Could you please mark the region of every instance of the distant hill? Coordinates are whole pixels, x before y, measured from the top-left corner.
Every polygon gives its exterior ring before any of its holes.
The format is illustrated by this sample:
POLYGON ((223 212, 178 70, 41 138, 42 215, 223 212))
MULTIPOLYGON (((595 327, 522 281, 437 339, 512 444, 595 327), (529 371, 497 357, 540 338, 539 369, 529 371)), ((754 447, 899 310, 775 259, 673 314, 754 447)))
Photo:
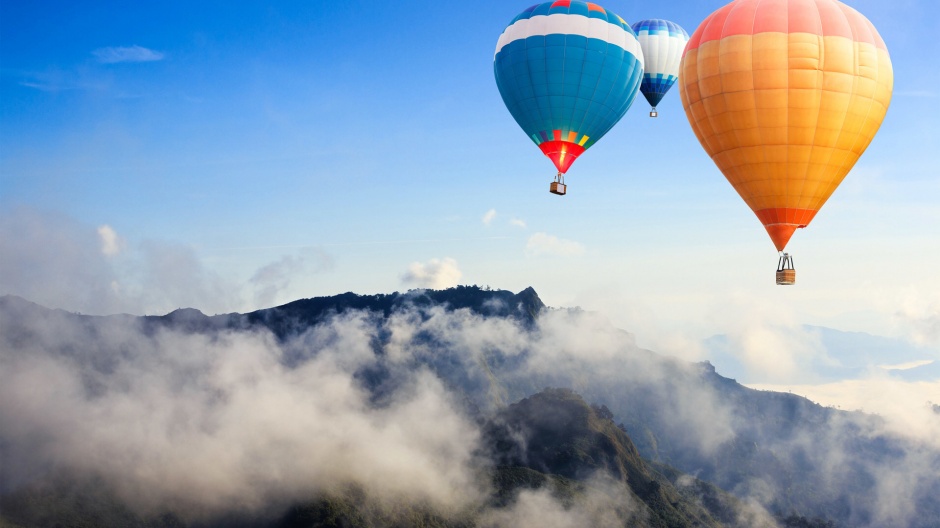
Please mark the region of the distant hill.
MULTIPOLYGON (((82 316, 46 309, 12 296, 0 297, 0 345, 17 348, 41 346, 77 360, 121 353, 126 343, 110 337, 130 330, 154 337, 164 331, 214 335, 219 332, 268 331, 284 346, 287 367, 303 362, 310 349, 290 344, 348 314, 367 314, 375 360, 357 371, 357 380, 379 405, 401 382, 397 368, 428 369, 459 397, 467 413, 480 421, 496 462, 496 502, 515 496, 517 487, 553 485, 557 493, 573 495, 589 473, 600 469, 630 487, 630 494, 644 504, 655 526, 703 526, 734 525, 746 504, 758 503, 787 526, 893 526, 915 528, 940 527, 940 453, 929 447, 888 433, 879 417, 827 408, 795 395, 751 390, 719 374, 710 363, 689 364, 638 348, 632 336, 588 312, 547 308, 532 287, 518 293, 464 286, 458 288, 365 296, 349 294, 303 300, 252 313, 207 316, 195 310, 179 310, 163 316, 82 316), (403 344, 410 350, 406 364, 387 356, 403 344), (512 431, 526 431, 527 444, 512 443, 512 431), (48 334, 48 328, 67 329, 67 333, 48 334), (739 498, 729 499, 719 488, 739 498)), ((313 515, 353 515, 341 497, 293 510, 294 519, 309 519, 313 515)), ((359 526, 345 520, 335 526, 359 526)))

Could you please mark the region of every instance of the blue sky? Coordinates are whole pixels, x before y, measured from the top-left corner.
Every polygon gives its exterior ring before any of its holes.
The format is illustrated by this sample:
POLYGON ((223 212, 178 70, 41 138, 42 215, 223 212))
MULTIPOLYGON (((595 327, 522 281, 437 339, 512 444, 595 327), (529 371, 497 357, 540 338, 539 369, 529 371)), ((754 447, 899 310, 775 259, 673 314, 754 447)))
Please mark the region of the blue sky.
MULTIPOLYGON (((795 288, 775 287, 776 252, 760 224, 697 144, 674 89, 659 106, 660 118, 651 120, 641 97, 613 130, 585 154, 568 173, 569 193, 564 199, 547 193, 554 167, 519 129, 500 100, 491 69, 496 39, 510 20, 530 4, 495 0, 471 3, 403 2, 162 3, 158 4, 5 2, 0 9, 0 223, 4 238, 0 290, 55 307, 91 313, 162 313, 186 305, 211 313, 251 310, 301 298, 346 292, 379 293, 425 286, 476 284, 517 291, 532 285, 549 305, 598 309, 650 347, 695 356, 697 339, 732 331, 745 320, 773 326, 811 324, 898 337, 936 351, 940 337, 940 159, 940 50, 935 34, 939 8, 934 0, 847 1, 873 21, 888 44, 895 72, 895 95, 882 129, 856 167, 809 228, 796 234, 790 245, 799 271, 795 288)), ((721 1, 681 0, 602 3, 630 22, 650 17, 674 20, 690 33, 721 1)))

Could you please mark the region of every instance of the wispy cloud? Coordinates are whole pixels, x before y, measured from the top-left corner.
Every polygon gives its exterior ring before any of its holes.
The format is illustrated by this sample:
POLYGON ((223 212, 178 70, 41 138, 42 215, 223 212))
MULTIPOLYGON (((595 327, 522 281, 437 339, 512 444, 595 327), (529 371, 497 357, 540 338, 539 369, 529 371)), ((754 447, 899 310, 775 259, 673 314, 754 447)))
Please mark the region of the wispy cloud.
POLYGON ((106 224, 98 227, 97 231, 101 244, 101 249, 103 255, 110 256, 114 256, 121 252, 124 242, 114 229, 110 226, 106 224))
POLYGON ((869 378, 811 385, 807 384, 748 384, 751 388, 781 392, 790 391, 818 403, 846 410, 859 410, 880 415, 884 421, 884 427, 896 435, 928 442, 936 448, 940 448, 940 421, 930 406, 930 402, 940 401, 940 380, 916 382, 908 382, 874 372, 869 378))
POLYGON ((31 81, 24 81, 19 84, 29 88, 33 88, 42 91, 49 92, 53 92, 70 89, 74 89, 77 87, 71 86, 67 86, 50 83, 39 82, 31 81))
POLYGON ((560 238, 543 232, 538 232, 529 237, 526 247, 526 253, 530 256, 575 256, 582 255, 585 250, 584 246, 577 242, 560 238))
POLYGON ((403 283, 423 288, 441 289, 456 286, 462 275, 455 259, 447 257, 442 259, 432 259, 426 263, 413 262, 401 278, 403 283))
POLYGON ((484 511, 480 526, 490 526, 528 528, 537 528, 550 527, 561 528, 591 526, 601 528, 624 526, 649 526, 649 515, 642 507, 641 503, 608 475, 598 474, 588 480, 583 494, 579 494, 570 504, 564 504, 547 489, 530 490, 526 489, 520 492, 513 502, 504 508, 484 511))
POLYGON ((23 86, 46 92, 57 92, 71 90, 103 90, 108 88, 109 84, 108 79, 91 75, 85 70, 71 70, 51 69, 46 71, 28 72, 21 72, 22 80, 18 83, 23 86))
POLYGON ((927 359, 925 360, 920 360, 907 362, 896 364, 892 364, 878 365, 878 367, 884 370, 909 370, 923 366, 926 366, 934 363, 936 360, 927 359))
POLYGON ((107 223, 96 228, 82 224, 67 216, 43 213, 26 208, 0 214, 0 292, 23 296, 39 303, 59 308, 96 314, 121 313, 161 313, 179 307, 195 307, 214 313, 231 311, 241 305, 239 284, 221 276, 205 266, 194 249, 184 244, 149 239, 139 243, 128 243, 107 223))
POLYGON ((165 58, 164 53, 146 48, 137 45, 126 47, 107 47, 96 49, 92 53, 100 64, 110 64, 128 62, 148 62, 159 61, 165 58))
MULTIPOLYGON (((499 215, 495 209, 489 209, 481 218, 482 223, 488 227, 492 225, 499 215)), ((508 219, 508 224, 513 227, 524 229, 526 229, 527 225, 525 221, 517 217, 512 217, 508 219)))
POLYGON ((763 314, 756 314, 747 319, 743 319, 740 324, 729 332, 729 350, 744 366, 750 377, 763 381, 782 382, 805 378, 811 375, 809 365, 820 363, 827 364, 826 351, 817 332, 806 329, 799 325, 768 321, 763 314))
POLYGON ((280 260, 268 264, 258 269, 249 281, 255 288, 255 305, 264 307, 273 305, 280 294, 288 290, 293 280, 302 275, 327 271, 333 269, 333 258, 321 248, 304 248, 299 255, 285 255, 280 260))
POLYGON ((895 314, 897 321, 907 328, 914 342, 921 345, 940 345, 940 304, 930 298, 926 298, 919 294, 913 294, 903 301, 903 306, 895 314))

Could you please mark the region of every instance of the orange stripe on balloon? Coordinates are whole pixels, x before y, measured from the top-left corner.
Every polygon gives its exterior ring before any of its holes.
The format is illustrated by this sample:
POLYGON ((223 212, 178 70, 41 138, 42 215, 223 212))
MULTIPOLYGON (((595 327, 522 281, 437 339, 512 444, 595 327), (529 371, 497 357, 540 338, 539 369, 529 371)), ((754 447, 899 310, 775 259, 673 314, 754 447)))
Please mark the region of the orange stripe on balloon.
POLYGON ((791 208, 770 208, 754 211, 762 224, 766 226, 776 224, 791 224, 797 227, 802 227, 808 225, 817 212, 816 210, 791 208))
POLYGON ((782 251, 784 250, 789 240, 797 228, 797 226, 792 224, 774 224, 765 226, 765 228, 772 240, 777 250, 782 251))

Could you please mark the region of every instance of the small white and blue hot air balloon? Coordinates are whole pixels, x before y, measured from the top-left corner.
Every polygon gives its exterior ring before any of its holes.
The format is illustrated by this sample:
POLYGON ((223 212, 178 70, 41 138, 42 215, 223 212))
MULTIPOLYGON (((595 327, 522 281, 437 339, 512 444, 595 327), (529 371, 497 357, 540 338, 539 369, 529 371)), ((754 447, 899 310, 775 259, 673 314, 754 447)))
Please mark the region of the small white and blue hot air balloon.
POLYGON ((494 73, 498 89, 511 115, 526 134, 555 165, 558 172, 549 192, 560 195, 567 193, 563 176, 576 158, 593 145, 623 117, 636 97, 643 74, 643 55, 634 32, 620 16, 595 3, 575 0, 553 0, 532 6, 515 17, 499 37, 494 57, 494 73))
POLYGON ((644 74, 640 90, 652 107, 650 117, 658 117, 656 107, 668 90, 674 85, 678 78, 680 60, 689 37, 685 30, 677 24, 666 20, 658 19, 641 20, 633 24, 632 28, 637 35, 644 57, 644 74))

